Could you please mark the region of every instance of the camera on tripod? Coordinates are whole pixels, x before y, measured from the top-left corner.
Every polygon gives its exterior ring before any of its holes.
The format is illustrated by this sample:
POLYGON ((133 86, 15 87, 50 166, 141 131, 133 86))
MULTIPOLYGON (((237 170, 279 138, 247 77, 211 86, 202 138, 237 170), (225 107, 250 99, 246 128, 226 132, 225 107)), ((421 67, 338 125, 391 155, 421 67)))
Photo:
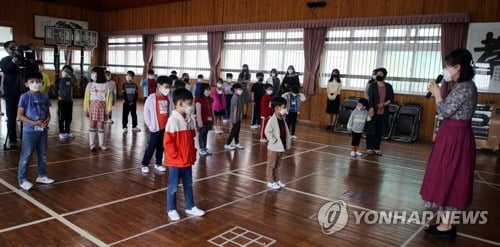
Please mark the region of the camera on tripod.
POLYGON ((35 48, 33 45, 29 44, 27 45, 20 45, 13 49, 13 55, 18 61, 18 65, 20 69, 25 69, 31 71, 37 71, 38 67, 36 61, 35 48))

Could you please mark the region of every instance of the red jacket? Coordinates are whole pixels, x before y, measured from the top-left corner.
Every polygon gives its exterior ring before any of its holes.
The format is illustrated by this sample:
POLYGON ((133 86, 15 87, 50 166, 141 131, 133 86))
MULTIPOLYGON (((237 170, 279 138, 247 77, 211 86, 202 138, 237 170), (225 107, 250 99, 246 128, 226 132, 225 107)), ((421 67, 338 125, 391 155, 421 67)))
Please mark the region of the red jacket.
POLYGON ((186 120, 181 114, 174 110, 168 120, 165 130, 164 138, 163 142, 165 157, 164 165, 168 167, 172 167, 185 168, 193 165, 196 160, 196 151, 194 139, 196 135, 194 122, 196 121, 190 118, 186 120))
POLYGON ((260 111, 261 117, 268 117, 272 116, 273 112, 273 111, 270 106, 270 102, 272 99, 271 95, 265 94, 266 95, 262 96, 260 104, 261 104, 260 111))

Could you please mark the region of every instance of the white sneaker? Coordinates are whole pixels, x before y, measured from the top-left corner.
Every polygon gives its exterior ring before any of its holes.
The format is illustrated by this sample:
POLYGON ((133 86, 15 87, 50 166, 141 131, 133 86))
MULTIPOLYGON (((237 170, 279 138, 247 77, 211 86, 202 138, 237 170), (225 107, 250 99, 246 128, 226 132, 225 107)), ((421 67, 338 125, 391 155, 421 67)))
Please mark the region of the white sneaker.
POLYGON ((286 187, 285 186, 285 184, 280 181, 276 182, 276 184, 277 184, 282 188, 286 187))
POLYGON ((97 146, 95 144, 91 144, 93 145, 90 145, 90 151, 95 151, 97 146))
POLYGON ((21 184, 20 185, 20 186, 23 190, 28 191, 33 187, 33 184, 26 180, 21 184))
POLYGON ((149 167, 147 166, 142 166, 141 168, 141 172, 144 173, 149 173, 149 167))
POLYGON ((168 216, 172 221, 176 221, 180 220, 180 217, 177 211, 176 210, 172 210, 168 212, 168 216))
POLYGON ((223 123, 228 123, 230 121, 227 119, 223 119, 223 123))
POLYGON ((128 129, 127 128, 123 128, 122 131, 124 134, 128 132, 128 129))
POLYGON ((64 140, 68 138, 67 134, 65 133, 61 133, 60 135, 59 133, 59 138, 60 140, 64 140))
POLYGON ((363 156, 363 153, 359 151, 356 151, 356 155, 359 156, 363 156))
POLYGON ((279 189, 280 189, 280 187, 277 183, 273 182, 274 183, 268 182, 267 185, 267 187, 274 190, 279 189))
POLYGON ((267 143, 269 141, 267 139, 263 138, 259 140, 261 141, 259 142, 263 143, 267 143))
POLYGON ((99 148, 100 150, 105 151, 109 149, 109 148, 103 145, 100 145, 99 148))
POLYGON ((297 139, 298 137, 294 135, 293 136, 292 134, 291 139, 297 139))
POLYGON ((210 156, 214 154, 209 151, 208 150, 208 149, 203 150, 205 151, 207 156, 210 156))
POLYGON ((238 149, 244 149, 244 145, 243 147, 241 144, 237 144, 234 146, 238 149))
POLYGON ((198 152, 200 156, 207 156, 207 152, 205 150, 201 150, 198 152))
POLYGON ((189 210, 187 208, 185 211, 187 215, 200 217, 201 216, 205 215, 205 211, 204 211, 200 209, 195 206, 193 208, 189 210))
POLYGON ((164 172, 166 171, 166 167, 161 165, 155 165, 155 168, 157 171, 164 172))
POLYGON ((350 154, 351 157, 356 157, 356 152, 355 151, 351 151, 350 154))
POLYGON ((55 180, 51 179, 46 176, 42 176, 42 177, 39 176, 36 180, 37 183, 47 184, 51 184, 55 182, 55 180))
POLYGON ((216 129, 214 132, 217 134, 221 134, 225 132, 220 128, 216 129))
POLYGON ((141 132, 141 129, 136 127, 137 128, 132 128, 132 132, 141 132))
POLYGON ((74 134, 70 132, 71 133, 67 133, 67 138, 75 138, 74 134))
POLYGON ((261 127, 258 125, 251 125, 250 127, 253 129, 257 129, 261 127))
POLYGON ((225 144, 224 147, 226 149, 230 150, 234 150, 235 148, 235 146, 231 144, 229 145, 225 144))
POLYGON ((107 123, 112 124, 114 124, 114 121, 112 119, 108 119, 107 123))

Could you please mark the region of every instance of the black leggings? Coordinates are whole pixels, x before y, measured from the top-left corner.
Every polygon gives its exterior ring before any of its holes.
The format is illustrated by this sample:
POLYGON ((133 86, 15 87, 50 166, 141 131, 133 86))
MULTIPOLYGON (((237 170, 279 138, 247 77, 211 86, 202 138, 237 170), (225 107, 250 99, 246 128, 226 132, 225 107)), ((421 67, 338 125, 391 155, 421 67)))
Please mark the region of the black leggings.
POLYGON ((239 144, 239 137, 241 125, 241 121, 236 122, 238 123, 233 123, 230 134, 227 139, 226 144, 229 145, 230 145, 233 139, 235 140, 235 144, 239 144))
POLYGON ((70 133, 70 125, 72 121, 73 103, 74 102, 69 101, 59 100, 58 103, 58 111, 59 131, 61 133, 70 133))
POLYGON ((290 129, 290 133, 291 135, 295 135, 296 123, 297 123, 298 113, 296 112, 289 112, 286 118, 286 120, 287 124, 290 129))

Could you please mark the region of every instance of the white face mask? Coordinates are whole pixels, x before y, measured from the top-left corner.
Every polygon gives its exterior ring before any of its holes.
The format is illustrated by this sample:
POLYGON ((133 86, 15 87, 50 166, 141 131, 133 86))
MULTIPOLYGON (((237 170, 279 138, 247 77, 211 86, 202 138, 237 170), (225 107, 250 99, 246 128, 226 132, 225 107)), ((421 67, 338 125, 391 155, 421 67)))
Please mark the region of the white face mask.
POLYGON ((61 74, 62 77, 64 78, 68 76, 68 73, 64 71, 62 71, 61 74))
POLYGON ((210 91, 209 90, 205 90, 204 93, 205 97, 208 97, 210 95, 210 91))
POLYGON ((242 95, 243 91, 243 90, 240 89, 236 91, 237 95, 242 95))
POLYGON ((285 109, 281 109, 280 112, 281 115, 284 115, 288 114, 288 109, 284 108, 285 109))
POLYGON ((40 91, 42 87, 42 83, 30 83, 29 86, 30 90, 35 92, 39 92, 40 91))
POLYGON ((109 82, 111 80, 111 76, 106 76, 106 78, 109 82))
POLYGON ((148 75, 148 79, 155 79, 155 76, 153 75, 148 75))
POLYGON ((131 81, 132 80, 132 76, 127 75, 126 78, 127 81, 131 81))
POLYGON ((273 92, 273 90, 268 90, 265 92, 269 95, 271 95, 273 92))
POLYGON ((190 105, 186 107, 186 115, 188 115, 188 116, 192 114, 194 111, 194 107, 191 105, 190 105))
POLYGON ((201 82, 200 83, 204 81, 202 79, 198 79, 197 82, 201 82))
POLYGON ((91 80, 95 82, 97 79, 97 73, 92 73, 91 76, 91 80))
POLYGON ((372 79, 375 80, 376 80, 376 75, 372 75, 372 79))
POLYGON ((221 83, 217 83, 217 87, 220 88, 222 87, 222 84, 221 83))
POLYGON ((290 74, 294 73, 295 72, 291 69, 289 69, 288 72, 290 74))
POLYGON ((271 73, 271 76, 274 77, 277 75, 275 73, 271 73))
POLYGON ((160 88, 160 93, 164 96, 168 96, 170 92, 170 89, 168 88, 162 88, 164 87, 160 88))
POLYGON ((443 78, 446 81, 450 81, 452 80, 451 75, 448 69, 444 68, 442 72, 443 78))

